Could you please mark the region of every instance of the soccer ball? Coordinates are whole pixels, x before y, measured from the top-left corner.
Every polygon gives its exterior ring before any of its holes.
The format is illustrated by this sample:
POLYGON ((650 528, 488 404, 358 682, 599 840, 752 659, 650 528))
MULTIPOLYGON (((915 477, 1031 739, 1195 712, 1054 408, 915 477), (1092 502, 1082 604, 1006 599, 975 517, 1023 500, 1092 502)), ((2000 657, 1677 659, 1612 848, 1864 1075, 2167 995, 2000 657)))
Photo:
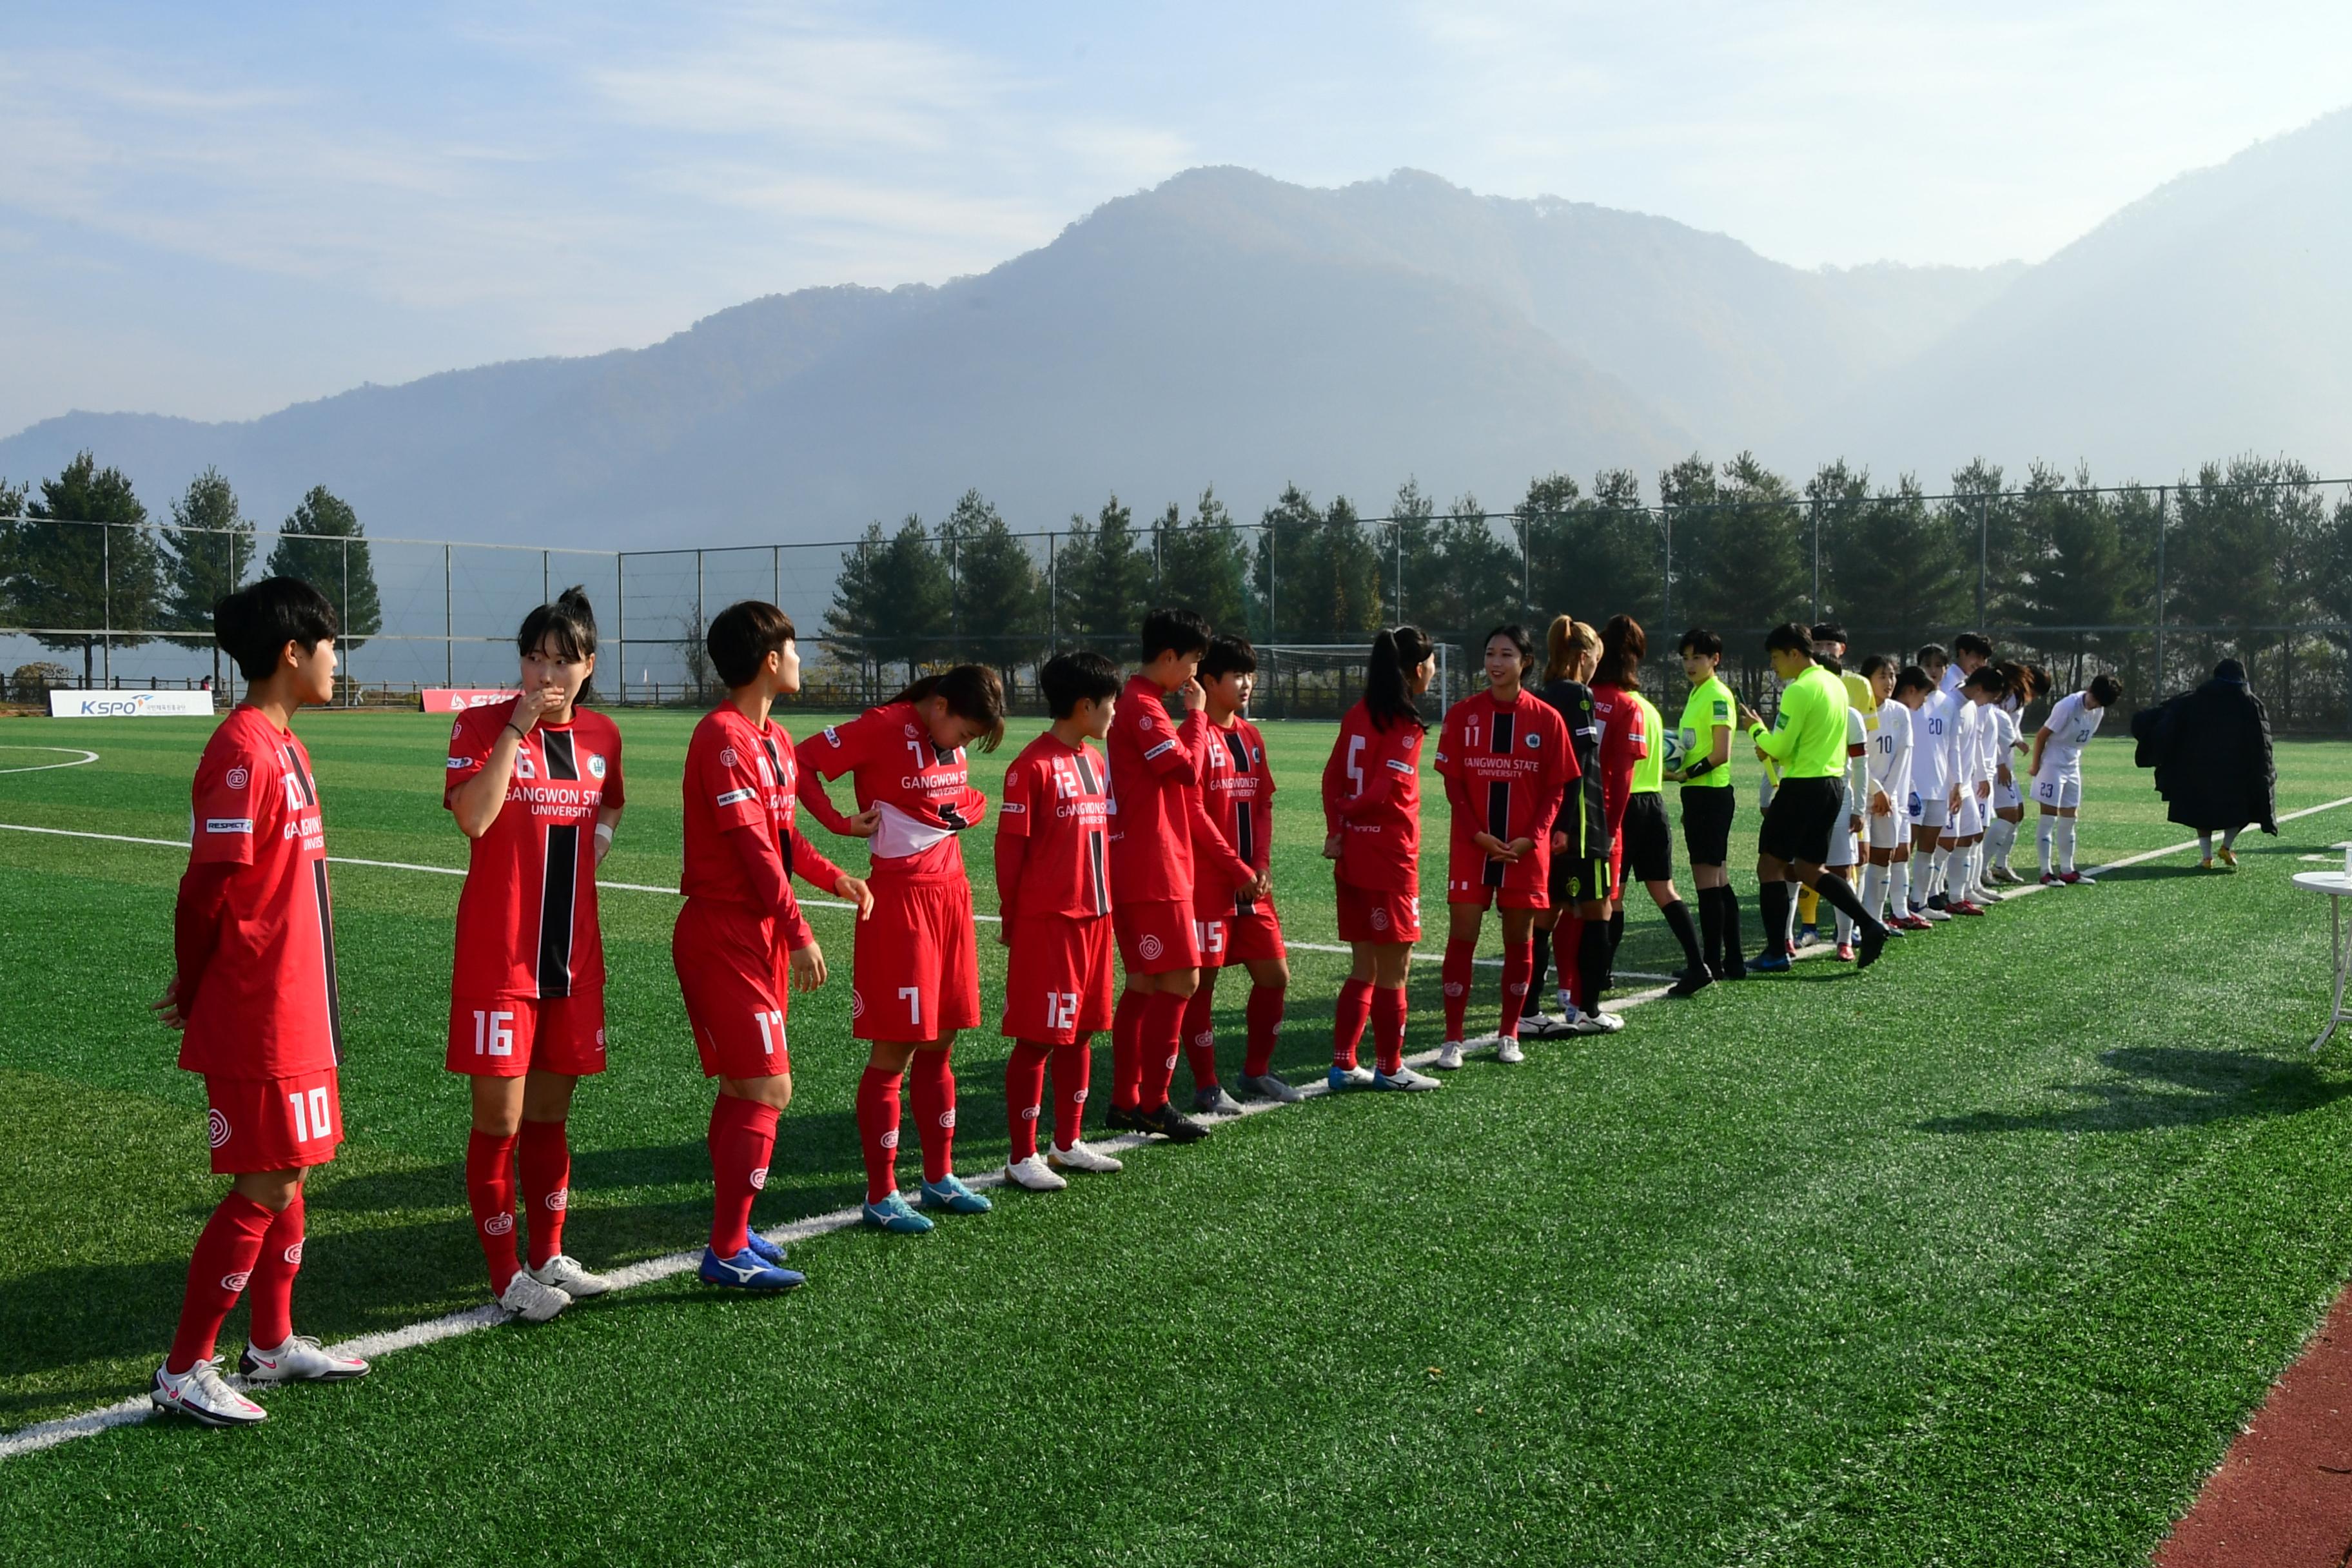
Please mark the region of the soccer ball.
POLYGON ((1664 736, 1664 768, 1669 772, 1679 771, 1685 764, 1688 743, 1682 731, 1668 731, 1664 736))

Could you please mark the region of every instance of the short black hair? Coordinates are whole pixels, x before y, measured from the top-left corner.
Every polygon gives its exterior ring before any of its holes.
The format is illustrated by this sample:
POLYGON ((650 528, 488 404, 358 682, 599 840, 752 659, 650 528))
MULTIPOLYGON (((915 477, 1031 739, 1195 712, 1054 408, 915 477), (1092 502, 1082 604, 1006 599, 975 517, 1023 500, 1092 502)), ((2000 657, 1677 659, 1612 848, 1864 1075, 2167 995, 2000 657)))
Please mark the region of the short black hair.
POLYGON ((1719 658, 1725 650, 1722 637, 1711 629, 1705 627, 1693 627, 1683 634, 1677 646, 1679 654, 1719 658))
POLYGON ((593 657, 597 649, 598 635, 593 610, 581 585, 566 588, 553 602, 538 606, 524 618, 518 635, 518 651, 527 657, 537 651, 551 636, 561 657, 570 661, 593 657))
POLYGON ((1867 680, 1882 671, 1890 670, 1895 668, 1895 661, 1889 656, 1883 654, 1873 654, 1864 658, 1859 668, 1859 674, 1867 680))
POLYGON ((1173 651, 1181 656, 1206 652, 1212 640, 1209 626, 1196 611, 1182 607, 1159 607, 1147 614, 1140 626, 1142 661, 1148 664, 1157 659, 1163 652, 1173 651))
POLYGON ((334 606, 315 585, 299 578, 278 576, 260 580, 219 600, 214 609, 214 640, 229 654, 247 680, 266 680, 277 668, 281 653, 289 643, 299 644, 306 652, 340 634, 334 606))
POLYGON ((1079 700, 1102 701, 1115 696, 1122 687, 1117 668, 1108 657, 1091 650, 1074 650, 1055 655, 1038 670, 1038 684, 1053 720, 1070 718, 1079 700))
POLYGON ((1812 640, 1811 629, 1803 624, 1788 622, 1775 626, 1765 636, 1764 644, 1767 652, 1786 651, 1803 653, 1809 659, 1812 658, 1812 640))
POLYGON ((1952 646, 1955 655, 1963 653, 1971 654, 1982 659, 1990 660, 1993 654, 1993 648, 1989 639, 1979 634, 1972 632, 1963 632, 1954 637, 1952 646))
POLYGON ((2010 690, 2010 682, 1993 665, 1988 664, 1980 667, 1963 680, 1963 689, 1980 689, 2004 695, 2010 690))
POLYGON ((710 620, 704 641, 715 673, 730 690, 748 685, 757 675, 769 655, 797 640, 793 620, 779 607, 767 602, 745 600, 729 605, 710 620))
POLYGON ((1834 623, 1823 622, 1813 626, 1811 629, 1811 635, 1815 642, 1834 642, 1842 647, 1847 645, 1850 640, 1843 627, 1834 623))
POLYGON ((1530 635, 1524 626, 1517 623, 1508 623, 1491 628, 1480 645, 1482 651, 1499 637, 1510 641, 1520 656, 1523 667, 1522 673, 1535 663, 1534 643, 1530 635))
POLYGON ((1254 647, 1245 637, 1221 635, 1213 637, 1198 671, 1199 678, 1204 681, 1234 673, 1255 673, 1257 666, 1254 647))
POLYGON ((1913 689, 1932 692, 1937 689, 1937 682, 1917 663, 1902 667, 1895 678, 1894 694, 1897 696, 1913 689))
POLYGON ((1916 664, 1922 667, 1929 665, 1948 665, 1951 661, 1950 652, 1943 646, 1936 643, 1922 644, 1914 657, 1916 664))
POLYGON ((2123 685, 2117 678, 2110 674, 2104 674, 2095 678, 2090 683, 2089 690, 2102 707, 2111 706, 2119 700, 2123 693, 2123 685))

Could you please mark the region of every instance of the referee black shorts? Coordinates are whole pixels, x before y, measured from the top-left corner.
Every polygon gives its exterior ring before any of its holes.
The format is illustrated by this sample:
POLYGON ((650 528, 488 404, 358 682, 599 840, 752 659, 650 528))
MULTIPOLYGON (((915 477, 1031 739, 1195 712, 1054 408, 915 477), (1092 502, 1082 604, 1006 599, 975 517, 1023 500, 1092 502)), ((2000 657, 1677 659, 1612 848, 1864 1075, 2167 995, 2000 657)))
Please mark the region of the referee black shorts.
POLYGON ((1833 834, 1844 825, 1843 781, 1838 777, 1783 779, 1766 812, 1759 840, 1759 853, 1788 863, 1826 864, 1833 834))
POLYGON ((1723 866, 1728 863, 1728 844, 1739 792, 1736 787, 1685 787, 1680 791, 1679 805, 1687 858, 1693 866, 1723 866))
POLYGON ((1630 795, 1622 826, 1622 858, 1629 884, 1670 880, 1673 875, 1671 847, 1672 837, 1661 794, 1653 792, 1630 795))

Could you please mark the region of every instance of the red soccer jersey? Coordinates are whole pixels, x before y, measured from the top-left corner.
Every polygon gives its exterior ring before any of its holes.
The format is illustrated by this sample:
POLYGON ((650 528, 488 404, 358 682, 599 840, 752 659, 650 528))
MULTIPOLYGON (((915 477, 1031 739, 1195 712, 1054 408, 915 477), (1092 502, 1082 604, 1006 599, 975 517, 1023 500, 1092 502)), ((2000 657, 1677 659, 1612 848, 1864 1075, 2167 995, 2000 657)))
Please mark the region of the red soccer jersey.
POLYGON ((1034 739, 1007 767, 993 850, 1001 914, 1006 922, 1024 915, 1054 915, 1085 919, 1108 915, 1111 908, 1108 843, 1108 776, 1101 758, 1084 743, 1072 748, 1048 731, 1034 739))
POLYGON ((1418 893, 1420 827, 1419 763, 1425 732, 1418 723, 1394 719, 1383 728, 1375 725, 1369 709, 1360 700, 1342 717, 1339 737, 1321 777, 1327 830, 1343 836, 1335 875, 1349 886, 1370 890, 1418 893))
POLYGON ((1523 689, 1509 704, 1498 703, 1489 692, 1478 692, 1455 704, 1446 714, 1434 765, 1447 782, 1452 824, 1449 881, 1475 880, 1487 887, 1540 892, 1546 888, 1550 830, 1567 783, 1580 776, 1565 724, 1552 705, 1523 689), (1531 838, 1534 850, 1514 864, 1490 859, 1472 840, 1482 831, 1503 841, 1531 838))
POLYGON ((757 893, 738 847, 728 840, 731 830, 747 826, 760 828, 780 854, 782 871, 831 893, 842 872, 812 847, 795 826, 797 767, 792 739, 772 721, 758 728, 730 702, 705 715, 691 736, 683 778, 684 812, 682 892, 688 898, 740 907, 754 919, 780 919, 782 945, 793 952, 806 945, 811 935, 786 883, 789 910, 776 911, 757 893))
MULTIPOLYGON (((602 809, 624 805, 620 735, 611 719, 576 708, 572 723, 559 727, 541 723, 520 742, 504 802, 488 831, 470 843, 468 869, 457 909, 453 995, 464 998, 558 998, 596 992, 606 983, 597 902, 595 823, 602 809)), ((511 718, 516 698, 461 711, 455 720, 446 763, 445 805, 453 805, 457 790, 479 773, 511 718)))
POLYGON ((1651 742, 1639 705, 1622 687, 1597 683, 1591 689, 1596 725, 1599 731, 1598 753, 1605 825, 1612 841, 1621 828, 1630 796, 1632 777, 1637 762, 1648 755, 1651 742))
POLYGON ((869 843, 876 873, 919 879, 953 879, 965 874, 956 834, 978 823, 986 812, 987 799, 971 784, 964 749, 941 749, 932 742, 913 704, 901 702, 877 707, 846 722, 827 727, 800 743, 803 796, 822 795, 817 781, 852 773, 858 808, 879 805, 882 817, 869 843))
POLYGON ((188 1070, 239 1080, 291 1077, 334 1068, 342 1057, 336 966, 320 808, 307 751, 292 733, 280 731, 256 708, 240 705, 217 727, 202 754, 192 788, 191 868, 230 866, 224 902, 204 933, 200 971, 182 973, 185 1026, 178 1064, 188 1070))
POLYGON ((1200 790, 1205 820, 1195 825, 1193 854, 1197 868, 1193 912, 1202 918, 1254 913, 1259 906, 1239 897, 1234 884, 1206 870, 1222 847, 1256 873, 1269 868, 1272 833, 1269 809, 1276 784, 1267 763, 1264 738, 1253 723, 1237 717, 1230 728, 1209 724, 1196 752, 1196 787, 1200 790), (1216 845, 1201 843, 1202 834, 1215 834, 1216 845))
MULTIPOLYGON (((1195 828, 1204 816, 1198 786, 1198 752, 1208 730, 1204 712, 1189 713, 1181 728, 1169 715, 1161 689, 1140 674, 1129 679, 1119 697, 1107 744, 1112 785, 1111 865, 1116 900, 1119 902, 1178 902, 1191 910, 1196 879, 1195 828)), ((1220 843, 1203 842, 1201 849, 1234 888, 1253 879, 1256 873, 1220 843)))

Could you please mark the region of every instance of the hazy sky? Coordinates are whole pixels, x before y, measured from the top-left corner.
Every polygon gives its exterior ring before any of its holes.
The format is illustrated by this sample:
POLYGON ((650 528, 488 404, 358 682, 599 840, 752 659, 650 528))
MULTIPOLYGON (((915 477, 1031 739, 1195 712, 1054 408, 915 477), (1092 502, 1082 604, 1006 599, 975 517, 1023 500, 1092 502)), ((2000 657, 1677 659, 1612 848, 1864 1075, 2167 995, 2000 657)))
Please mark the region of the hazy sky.
POLYGON ((0 14, 0 435, 75 406, 243 418, 304 397, 490 360, 644 344, 732 302, 815 283, 942 280, 1043 243, 1094 205, 1199 163, 1237 163, 1304 184, 1339 184, 1410 164, 1487 194, 1559 195, 1670 216, 1800 265, 2041 258, 2162 181, 2351 101, 2352 5, 2293 0, 2041 0, 2029 4, 1805 0, 1288 5, 1201 0, 1178 7, 992 4, 415 6, 376 8, 14 0, 0 14))

